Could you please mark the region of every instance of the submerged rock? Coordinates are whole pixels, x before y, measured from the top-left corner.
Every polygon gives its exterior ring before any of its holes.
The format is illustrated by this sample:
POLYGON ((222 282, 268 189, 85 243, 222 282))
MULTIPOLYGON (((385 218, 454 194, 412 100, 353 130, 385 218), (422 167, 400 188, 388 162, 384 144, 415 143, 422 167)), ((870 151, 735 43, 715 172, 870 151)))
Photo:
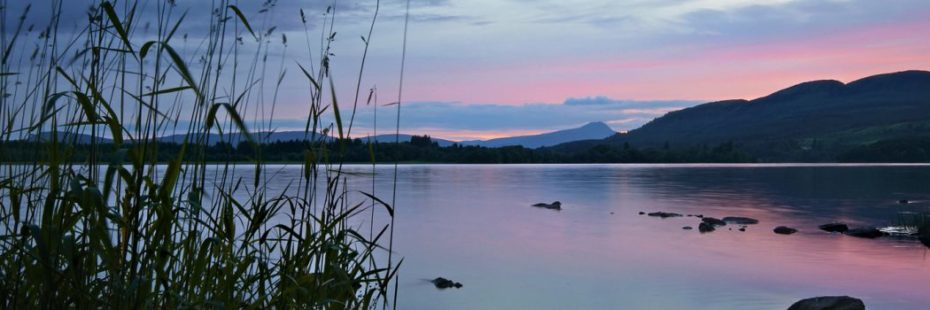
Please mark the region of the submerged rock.
POLYGON ((534 204, 531 206, 536 207, 557 210, 561 210, 561 202, 559 201, 555 201, 551 204, 541 203, 534 204))
POLYGON ((677 213, 665 212, 651 212, 653 213, 648 213, 648 216, 664 218, 675 217, 681 217, 682 215, 677 213))
POLYGON ((797 302, 791 305, 787 310, 864 310, 865 306, 861 299, 845 296, 826 296, 824 297, 819 297, 804 299, 797 302))
POLYGON ((710 217, 702 217, 702 222, 715 226, 725 226, 727 223, 724 221, 716 218, 710 217))
POLYGON ((785 226, 779 226, 773 229, 774 233, 779 234, 789 235, 797 232, 797 229, 785 226))
POLYGON ((827 223, 829 224, 824 224, 819 226, 819 229, 829 232, 837 232, 842 233, 848 231, 849 229, 847 225, 843 223, 827 223))
POLYGON ((884 236, 885 233, 873 227, 866 228, 859 228, 847 230, 844 234, 855 237, 872 239, 884 236))
POLYGON ((744 225, 758 224, 760 222, 756 219, 745 217, 725 217, 721 220, 727 223, 731 223, 735 224, 744 225))
POLYGON ((698 229, 701 233, 713 232, 715 229, 713 225, 702 222, 702 223, 699 224, 698 229))
POLYGON ((436 286, 436 288, 442 289, 451 288, 461 288, 462 284, 442 277, 438 277, 430 281, 431 282, 436 286))

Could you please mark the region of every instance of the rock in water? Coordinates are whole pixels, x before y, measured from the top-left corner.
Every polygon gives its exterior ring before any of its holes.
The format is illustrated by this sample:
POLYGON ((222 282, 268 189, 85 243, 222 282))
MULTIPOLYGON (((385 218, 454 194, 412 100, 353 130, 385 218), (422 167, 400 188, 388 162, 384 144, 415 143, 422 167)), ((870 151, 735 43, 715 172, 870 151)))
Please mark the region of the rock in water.
POLYGON ((898 203, 901 204, 909 204, 910 202, 911 201, 904 199, 898 200, 898 203))
POLYGON ((442 277, 438 277, 430 281, 431 282, 436 286, 436 288, 442 289, 451 288, 461 288, 462 284, 442 277))
POLYGON ((681 228, 684 230, 690 230, 694 229, 690 226, 685 226, 681 228))
POLYGON ((859 228, 847 230, 844 234, 855 237, 872 239, 884 236, 885 233, 873 227, 867 228, 859 228))
POLYGON ((702 222, 715 226, 725 226, 727 223, 724 221, 716 218, 710 217, 702 217, 702 222))
POLYGON ((675 217, 681 217, 682 215, 677 213, 665 212, 651 212, 653 213, 648 213, 648 216, 664 218, 675 217))
POLYGON ((555 210, 561 210, 561 202, 559 201, 554 201, 554 202, 550 204, 542 203, 533 204, 532 206, 537 207, 555 210))
POLYGON ((779 226, 773 229, 776 234, 780 234, 789 235, 797 232, 797 229, 789 227, 783 226, 779 226))
POLYGON ((848 231, 849 229, 847 225, 843 223, 827 223, 829 224, 824 224, 819 226, 819 229, 829 232, 837 232, 842 233, 848 231))
POLYGON ((746 225, 757 224, 760 222, 756 219, 745 217, 725 217, 721 220, 727 223, 732 223, 742 225, 746 225))
POLYGON ((864 310, 865 306, 862 300, 847 296, 829 296, 825 297, 819 297, 804 299, 797 302, 791 305, 787 310, 864 310))
POLYGON ((703 222, 699 224, 698 229, 701 233, 713 232, 715 229, 713 225, 703 222))

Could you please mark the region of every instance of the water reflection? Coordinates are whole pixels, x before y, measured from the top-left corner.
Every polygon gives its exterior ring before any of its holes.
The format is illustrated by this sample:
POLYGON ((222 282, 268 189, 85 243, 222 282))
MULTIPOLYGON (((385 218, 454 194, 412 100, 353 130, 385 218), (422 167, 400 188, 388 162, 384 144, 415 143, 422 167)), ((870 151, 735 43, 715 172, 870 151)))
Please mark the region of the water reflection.
MULTIPOLYGON (((820 224, 839 220, 855 225, 886 226, 902 211, 930 211, 930 166, 772 165, 403 165, 398 168, 395 251, 405 259, 400 276, 400 309, 586 309, 617 308, 634 309, 781 309, 802 298, 823 295, 849 295, 862 298, 871 309, 920 309, 930 305, 930 262, 927 250, 916 241, 890 238, 867 240, 826 233, 815 229, 820 224), (706 234, 680 229, 685 225, 697 227, 698 217, 659 219, 638 215, 639 211, 662 211, 713 216, 748 216, 762 221, 745 232, 725 228, 706 234), (427 280, 441 276, 463 283, 463 289, 437 290, 427 280), (773 234, 772 229, 780 224, 800 229, 798 233, 789 236, 773 234), (562 201, 562 211, 532 208, 533 203, 562 201), (909 199, 917 203, 900 205, 898 199, 909 199)), ((352 174, 349 178, 353 190, 372 191, 388 201, 392 191, 393 167, 381 165, 374 176, 352 174)), ((273 173, 266 181, 270 192, 295 191, 301 168, 287 165, 264 168, 273 173)), ((247 165, 234 168, 244 184, 252 184, 253 166, 247 165)), ((371 166, 347 166, 351 172, 370 172, 371 166)), ((367 227, 368 216, 360 216, 358 226, 367 227)), ((357 201, 362 198, 357 192, 350 192, 357 201)))
MULTIPOLYGON (((911 240, 865 240, 819 232, 815 226, 832 220, 878 225, 889 223, 898 211, 926 209, 927 204, 898 205, 897 199, 923 200, 930 195, 930 166, 780 166, 536 165, 490 166, 425 165, 400 167, 396 250, 407 259, 401 277, 401 308, 694 308, 782 308, 803 297, 838 294, 859 296, 874 308, 911 308, 930 304, 924 290, 930 286, 930 267, 924 247, 911 240), (638 215, 639 210, 703 214, 714 216, 750 216, 762 221, 745 232, 724 229, 708 234, 682 230, 681 226, 697 224, 698 218, 656 219, 638 215), (445 276, 466 284, 462 290, 438 291, 423 279, 445 276), (535 202, 563 201, 562 212, 528 207, 535 202), (798 228, 800 232, 791 236, 775 235, 770 229, 781 224, 798 228)), ((384 172, 378 179, 379 188, 387 184, 384 172)))

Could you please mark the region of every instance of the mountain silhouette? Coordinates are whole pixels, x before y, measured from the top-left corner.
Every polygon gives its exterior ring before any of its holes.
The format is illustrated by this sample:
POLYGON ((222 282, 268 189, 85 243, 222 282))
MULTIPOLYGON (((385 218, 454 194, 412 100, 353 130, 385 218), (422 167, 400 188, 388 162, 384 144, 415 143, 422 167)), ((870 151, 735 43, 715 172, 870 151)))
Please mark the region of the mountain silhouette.
POLYGON ((661 146, 686 147, 733 142, 749 153, 763 159, 780 160, 795 160, 810 159, 831 160, 837 153, 862 145, 895 138, 930 135, 930 71, 905 71, 867 77, 846 84, 832 80, 811 81, 795 85, 754 100, 730 100, 707 103, 669 113, 625 134, 617 135, 601 141, 587 141, 567 144, 557 147, 564 150, 584 149, 600 144, 628 144, 638 147, 657 147, 661 146))
POLYGON ((580 127, 535 135, 517 136, 485 140, 467 141, 461 142, 462 145, 474 145, 488 147, 521 146, 528 148, 536 148, 548 146, 552 146, 564 143, 583 140, 602 139, 618 134, 603 122, 592 122, 580 127))

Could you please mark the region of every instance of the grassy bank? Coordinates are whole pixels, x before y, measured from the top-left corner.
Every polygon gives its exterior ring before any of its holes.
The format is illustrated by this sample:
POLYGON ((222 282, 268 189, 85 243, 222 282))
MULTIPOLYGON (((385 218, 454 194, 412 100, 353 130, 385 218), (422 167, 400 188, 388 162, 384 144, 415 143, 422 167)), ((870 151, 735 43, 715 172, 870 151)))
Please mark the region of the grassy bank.
MULTIPOLYGON (((342 167, 345 153, 313 138, 302 147, 302 177, 291 182, 289 194, 272 192, 267 188, 266 157, 258 147, 248 156, 255 175, 237 176, 235 160, 209 161, 205 137, 211 134, 241 132, 250 144, 260 143, 248 132, 272 128, 273 112, 284 73, 290 66, 286 37, 275 32, 275 1, 265 1, 257 11, 244 11, 230 1, 213 1, 210 7, 193 7, 204 12, 185 12, 172 1, 100 1, 89 8, 77 27, 62 23, 64 1, 37 1, 16 13, 6 0, 2 4, 0 87, 0 161, 11 162, 14 155, 29 158, 17 165, 0 165, 0 308, 370 308, 390 306, 397 292, 392 288, 400 262, 392 253, 393 207, 367 189, 349 188, 342 167), (161 154, 155 138, 168 132, 185 133, 186 139, 168 154, 161 154), (31 24, 31 5, 51 11, 47 24, 31 24), (46 143, 25 149, 12 142, 34 136, 46 137, 46 143), (73 152, 76 135, 107 138, 108 144, 92 137, 80 153, 73 152), (281 56, 279 62, 267 61, 269 51, 281 56), (376 226, 374 218, 389 218, 386 224, 376 226), (360 191, 367 200, 352 200, 360 191)), ((341 115, 330 73, 335 14, 330 8, 310 22, 304 11, 278 13, 303 25, 307 42, 320 42, 305 49, 310 63, 299 64, 300 79, 307 81, 307 132, 333 132, 343 136, 355 115, 341 115)))

